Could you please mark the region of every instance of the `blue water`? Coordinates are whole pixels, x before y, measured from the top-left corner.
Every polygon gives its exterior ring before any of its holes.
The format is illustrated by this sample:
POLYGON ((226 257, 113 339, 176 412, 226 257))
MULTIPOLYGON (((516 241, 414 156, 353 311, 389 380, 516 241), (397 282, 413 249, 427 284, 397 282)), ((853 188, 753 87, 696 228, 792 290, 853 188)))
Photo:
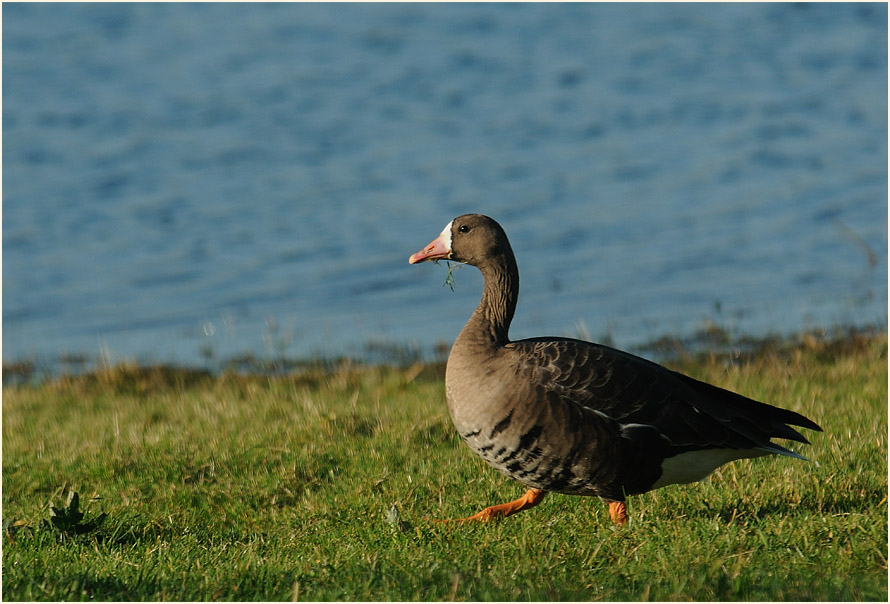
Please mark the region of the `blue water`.
POLYGON ((887 318, 887 6, 883 4, 522 4, 86 4, 3 4, 3 360, 56 358, 63 354, 195 364, 236 355, 361 355, 370 344, 399 344, 426 352, 453 339, 478 301, 481 281, 473 268, 455 270, 456 291, 444 287, 445 266, 408 266, 407 257, 432 239, 453 216, 470 211, 487 213, 505 225, 519 260, 523 287, 512 336, 587 335, 627 347, 667 334, 690 334, 714 321, 737 334, 760 335, 842 325, 883 324, 887 318))

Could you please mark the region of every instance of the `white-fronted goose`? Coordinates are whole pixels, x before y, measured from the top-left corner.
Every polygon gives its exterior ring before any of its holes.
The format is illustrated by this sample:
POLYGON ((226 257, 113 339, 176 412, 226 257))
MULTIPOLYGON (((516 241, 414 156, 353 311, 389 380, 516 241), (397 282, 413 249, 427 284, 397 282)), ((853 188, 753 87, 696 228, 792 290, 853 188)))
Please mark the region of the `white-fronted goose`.
POLYGON ((528 491, 514 502, 489 507, 465 520, 501 518, 538 505, 548 491, 579 495, 596 495, 609 504, 611 518, 617 525, 627 522, 625 497, 669 485, 700 481, 725 462, 775 453, 805 459, 770 440, 774 437, 809 443, 792 425, 822 431, 817 424, 798 413, 764 404, 662 367, 650 361, 616 349, 576 339, 545 337, 510 342, 508 332, 517 301, 520 280, 513 252, 502 227, 492 219, 475 213, 453 219, 433 242, 409 258, 410 264, 445 258, 477 267, 485 278, 481 301, 454 343, 447 364, 445 385, 449 412, 462 439, 490 465, 528 487, 528 491))

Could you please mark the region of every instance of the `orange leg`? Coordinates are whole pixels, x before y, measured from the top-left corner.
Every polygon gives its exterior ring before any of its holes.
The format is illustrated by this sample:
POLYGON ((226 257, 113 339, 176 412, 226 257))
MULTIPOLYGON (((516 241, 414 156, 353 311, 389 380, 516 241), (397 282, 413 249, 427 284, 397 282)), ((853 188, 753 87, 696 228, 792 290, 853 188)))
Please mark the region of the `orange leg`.
POLYGON ((506 503, 488 507, 473 516, 456 520, 457 522, 474 521, 474 520, 485 521, 503 518, 531 508, 539 504, 546 495, 547 492, 539 489, 531 488, 521 497, 513 501, 506 503))
POLYGON ((613 501, 609 503, 609 508, 610 516, 614 524, 619 525, 623 525, 627 523, 627 515, 626 506, 624 502, 613 501))

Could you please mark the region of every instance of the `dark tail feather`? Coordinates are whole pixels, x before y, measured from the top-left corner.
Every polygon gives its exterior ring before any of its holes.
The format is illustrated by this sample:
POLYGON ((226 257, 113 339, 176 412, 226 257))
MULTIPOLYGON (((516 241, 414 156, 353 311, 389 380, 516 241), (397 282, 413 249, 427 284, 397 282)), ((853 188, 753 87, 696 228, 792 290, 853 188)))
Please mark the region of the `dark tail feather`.
POLYGON ((798 459, 805 461, 810 461, 808 458, 777 444, 771 442, 759 447, 762 450, 781 455, 798 459))
POLYGON ((806 444, 810 444, 807 438, 793 428, 785 424, 776 424, 771 434, 771 437, 791 440, 806 444))

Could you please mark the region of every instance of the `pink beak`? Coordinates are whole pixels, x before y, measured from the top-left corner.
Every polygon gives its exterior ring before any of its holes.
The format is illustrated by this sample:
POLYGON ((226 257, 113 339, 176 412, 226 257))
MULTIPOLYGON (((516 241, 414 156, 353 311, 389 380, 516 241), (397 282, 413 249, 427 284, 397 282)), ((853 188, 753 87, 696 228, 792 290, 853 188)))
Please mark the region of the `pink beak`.
POLYGON ((450 257, 451 251, 447 246, 444 235, 440 235, 424 248, 420 251, 410 256, 409 263, 412 264, 431 260, 446 259, 450 257))

